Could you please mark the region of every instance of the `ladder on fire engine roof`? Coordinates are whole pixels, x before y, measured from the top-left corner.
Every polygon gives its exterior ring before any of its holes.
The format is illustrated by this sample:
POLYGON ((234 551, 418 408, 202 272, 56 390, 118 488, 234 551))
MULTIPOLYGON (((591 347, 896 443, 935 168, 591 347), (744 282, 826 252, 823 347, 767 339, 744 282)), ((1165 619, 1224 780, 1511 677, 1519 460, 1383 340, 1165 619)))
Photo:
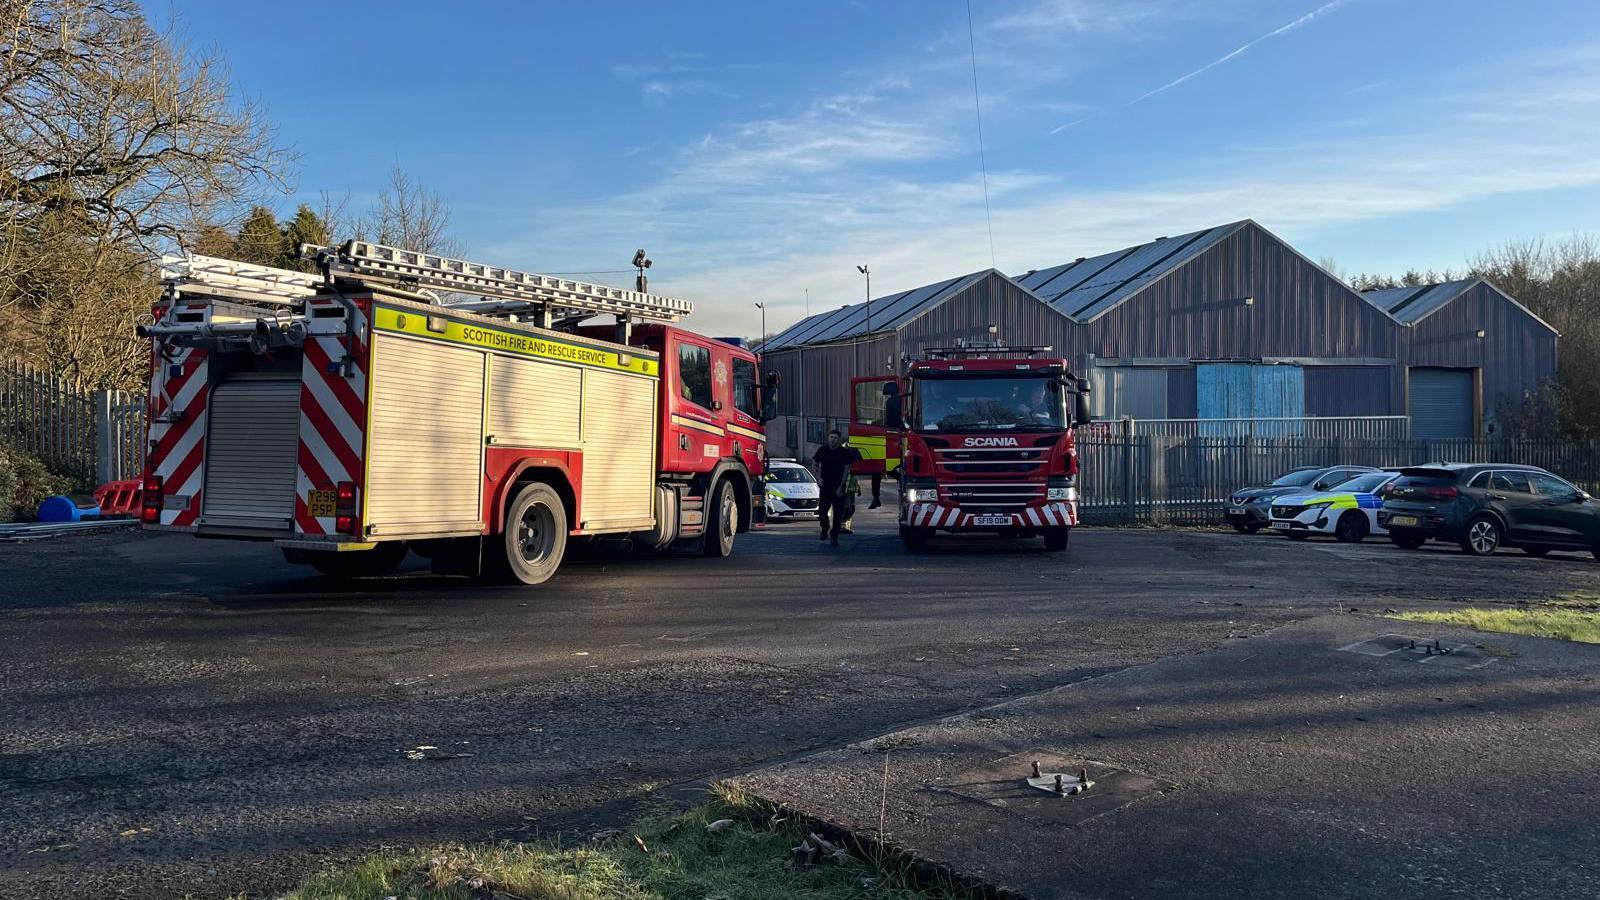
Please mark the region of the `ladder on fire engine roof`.
POLYGON ((169 296, 175 299, 185 294, 283 306, 299 306, 304 299, 315 294, 321 279, 315 274, 284 269, 195 254, 183 255, 162 255, 160 262, 161 278, 168 288, 169 296))
POLYGON ((693 312, 692 302, 653 294, 531 273, 362 241, 351 240, 336 249, 302 244, 300 257, 316 259, 329 279, 343 277, 365 282, 387 283, 410 291, 425 288, 441 292, 486 298, 481 300, 447 303, 448 308, 466 310, 490 316, 532 315, 538 325, 550 327, 559 320, 576 320, 599 314, 615 315, 619 321, 675 322, 693 312))

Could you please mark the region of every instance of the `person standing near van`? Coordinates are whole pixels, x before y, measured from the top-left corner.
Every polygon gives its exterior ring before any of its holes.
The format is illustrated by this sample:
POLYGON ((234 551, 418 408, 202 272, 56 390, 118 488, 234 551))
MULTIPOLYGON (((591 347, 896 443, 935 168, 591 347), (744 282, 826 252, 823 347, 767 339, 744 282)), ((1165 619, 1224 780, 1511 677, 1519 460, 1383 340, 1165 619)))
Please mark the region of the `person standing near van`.
POLYGON ((826 445, 818 448, 813 458, 818 467, 819 493, 819 522, 821 529, 820 539, 831 542, 831 546, 839 546, 838 536, 845 519, 850 498, 846 491, 851 464, 862 459, 858 450, 844 445, 841 432, 836 429, 828 432, 826 445))

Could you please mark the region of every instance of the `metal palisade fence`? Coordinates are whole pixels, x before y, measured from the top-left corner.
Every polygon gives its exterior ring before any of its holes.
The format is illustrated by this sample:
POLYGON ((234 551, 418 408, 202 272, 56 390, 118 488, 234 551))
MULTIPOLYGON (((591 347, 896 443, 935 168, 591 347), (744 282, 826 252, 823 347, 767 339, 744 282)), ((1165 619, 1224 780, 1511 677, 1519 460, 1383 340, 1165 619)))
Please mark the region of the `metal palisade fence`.
POLYGON ((85 489, 115 479, 139 477, 144 460, 144 398, 123 391, 86 388, 66 379, 18 362, 0 362, 0 444, 37 456, 51 468, 78 480, 85 489))
POLYGON ((1080 508, 1086 524, 1207 524, 1219 521, 1226 498, 1240 487, 1262 484, 1300 466, 1362 465, 1380 468, 1443 462, 1500 462, 1541 466, 1595 493, 1600 493, 1600 443, 1558 440, 1427 440, 1410 438, 1407 417, 1354 417, 1348 418, 1143 420, 1098 422, 1079 430, 1080 508))

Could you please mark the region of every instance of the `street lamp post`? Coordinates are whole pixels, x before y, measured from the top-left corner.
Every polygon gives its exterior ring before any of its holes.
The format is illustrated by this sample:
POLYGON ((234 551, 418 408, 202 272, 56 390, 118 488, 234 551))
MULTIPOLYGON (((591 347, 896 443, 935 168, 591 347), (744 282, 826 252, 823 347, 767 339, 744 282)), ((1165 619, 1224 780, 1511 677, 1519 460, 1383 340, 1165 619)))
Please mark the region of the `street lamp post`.
MULTIPOLYGON (((868 265, 857 265, 858 271, 865 276, 865 328, 864 335, 869 340, 872 332, 871 317, 871 304, 870 271, 868 265)), ((857 376, 862 374, 859 364, 857 351, 856 355, 857 359, 855 366, 857 376)), ((859 340, 855 343, 859 347, 859 340)))

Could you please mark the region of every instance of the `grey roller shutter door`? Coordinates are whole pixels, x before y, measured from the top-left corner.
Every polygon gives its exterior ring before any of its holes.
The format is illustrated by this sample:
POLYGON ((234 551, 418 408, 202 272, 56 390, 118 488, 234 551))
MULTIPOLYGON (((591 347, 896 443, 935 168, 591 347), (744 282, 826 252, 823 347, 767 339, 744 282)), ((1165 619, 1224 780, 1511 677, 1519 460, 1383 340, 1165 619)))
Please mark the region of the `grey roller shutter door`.
POLYGON ((276 377, 232 379, 214 388, 209 406, 209 425, 206 451, 202 524, 287 530, 292 524, 296 495, 298 450, 300 379, 276 377))
POLYGON ((1473 405, 1474 390, 1473 373, 1469 370, 1426 368, 1412 368, 1409 372, 1409 410, 1413 438, 1432 440, 1472 439, 1475 419, 1473 405))

